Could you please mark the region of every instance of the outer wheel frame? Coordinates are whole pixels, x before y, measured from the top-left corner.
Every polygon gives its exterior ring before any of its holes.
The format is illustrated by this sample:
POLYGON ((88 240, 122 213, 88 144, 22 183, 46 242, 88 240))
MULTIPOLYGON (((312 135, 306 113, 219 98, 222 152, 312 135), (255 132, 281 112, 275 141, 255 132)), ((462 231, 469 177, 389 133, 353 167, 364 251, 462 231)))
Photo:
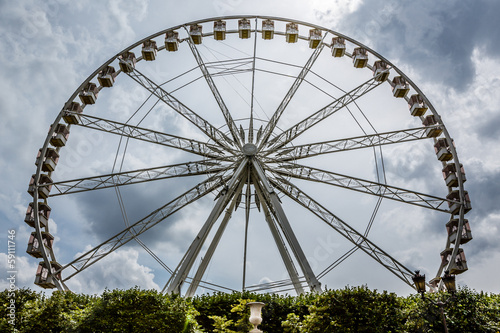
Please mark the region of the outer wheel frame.
MULTIPOLYGON (((196 186, 66 265, 58 265, 52 245, 46 238, 49 233, 49 223, 44 223, 45 214, 38 204, 32 204, 32 226, 39 246, 37 251, 29 253, 43 259, 37 274, 37 285, 66 291, 65 281, 132 239, 141 242, 138 235, 162 221, 157 215, 169 215, 208 193, 217 193, 217 201, 204 226, 163 290, 179 293, 186 280, 192 283, 186 294, 193 295, 202 279, 209 261, 204 259, 195 277, 188 277, 212 227, 222 217, 221 225, 205 255, 209 259, 214 251, 233 210, 243 201, 246 208, 246 226, 250 209, 261 206, 290 278, 284 286, 294 288, 298 294, 306 286, 315 291, 321 291, 321 285, 303 252, 283 209, 278 195, 287 196, 304 207, 408 284, 412 286, 412 272, 368 239, 366 234, 360 233, 336 216, 294 184, 291 178, 327 184, 444 212, 451 215, 445 247, 439 268, 431 284, 431 288, 444 288, 439 278, 445 269, 459 275, 468 268, 460 245, 472 239, 465 215, 470 208, 470 201, 464 188, 465 176, 451 137, 436 110, 420 89, 399 69, 375 51, 347 36, 313 24, 275 17, 259 16, 228 16, 200 20, 169 28, 147 37, 129 46, 108 60, 88 77, 75 91, 56 118, 41 149, 29 191, 35 203, 48 204, 49 197, 108 187, 119 187, 126 183, 205 174, 210 176, 196 186), (48 166, 51 150, 59 154, 64 145, 54 144, 54 137, 65 134, 59 130, 63 120, 70 126, 81 126, 169 147, 202 156, 203 160, 195 162, 188 161, 152 169, 129 172, 115 172, 105 175, 58 181, 51 180, 58 157, 52 169, 48 166), (452 176, 456 179, 447 186, 449 195, 445 198, 409 190, 379 182, 348 176, 301 164, 301 160, 336 151, 378 147, 389 144, 425 139, 433 140, 446 177, 452 176), (390 84, 395 96, 399 90, 412 111, 415 103, 428 110, 425 115, 416 111, 414 116, 422 118, 423 127, 355 136, 341 139, 294 145, 294 140, 307 130, 386 82, 390 84), (309 44, 310 55, 270 119, 261 122, 254 115, 254 87, 257 34, 263 38, 295 38, 285 30, 271 30, 269 23, 294 23, 301 29, 310 29, 309 37, 297 34, 296 39, 309 44), (157 47, 159 53, 170 47, 183 47, 187 44, 224 118, 224 124, 214 126, 145 74, 133 63, 127 63, 126 54, 142 50, 143 57, 137 57, 137 64, 157 55, 156 51, 148 52, 151 41, 158 41, 163 35, 178 43, 157 47), (207 136, 205 142, 88 114, 86 109, 110 81, 112 86, 122 76, 127 76, 189 121, 207 136), (352 58, 356 67, 366 57, 365 69, 374 72, 372 77, 287 129, 279 129, 279 121, 321 54, 328 48, 335 58, 335 39, 330 43, 326 36, 343 40, 345 47, 343 56, 352 58), (199 49, 203 38, 225 39, 225 35, 238 34, 241 38, 243 29, 226 29, 226 22, 235 25, 246 19, 252 24, 248 33, 254 45, 254 55, 248 59, 239 58, 228 64, 224 62, 206 63, 199 49), (244 120, 250 125, 243 129, 240 118, 235 121, 214 80, 217 75, 237 75, 246 65, 252 74, 250 116, 244 120), (213 23, 214 30, 205 32, 195 30, 200 26, 206 27, 213 23), (73 108, 80 94, 83 104, 81 110, 73 108), (88 87, 96 78, 102 84, 97 87, 88 87), (76 272, 62 278, 66 269, 72 269, 76 272), (120 67, 121 71, 109 71, 109 66, 120 67), (441 158, 440 149, 444 149, 448 155, 441 158), (217 66, 225 67, 217 73, 217 66)), ((247 288, 243 272, 243 289, 247 288)))

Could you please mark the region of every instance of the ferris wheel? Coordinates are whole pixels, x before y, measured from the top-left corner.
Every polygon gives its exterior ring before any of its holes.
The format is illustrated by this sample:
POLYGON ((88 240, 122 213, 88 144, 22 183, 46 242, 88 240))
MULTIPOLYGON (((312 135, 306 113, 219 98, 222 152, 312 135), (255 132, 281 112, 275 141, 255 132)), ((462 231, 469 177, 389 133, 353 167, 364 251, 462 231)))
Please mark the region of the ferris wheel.
MULTIPOLYGON (((465 214, 472 208, 464 186, 465 174, 452 139, 436 110, 420 89, 400 69, 372 49, 345 35, 310 23, 268 16, 230 16, 205 19, 171 27, 134 43, 106 61, 77 88, 57 116, 36 158, 36 170, 27 189, 33 199, 28 208, 25 221, 32 229, 27 252, 41 261, 35 276, 35 285, 68 291, 67 281, 93 266, 106 265, 107 256, 128 246, 139 248, 149 267, 153 261, 165 278, 163 291, 193 295, 202 287, 209 290, 289 291, 321 291, 323 280, 337 267, 364 254, 380 265, 382 271, 413 287, 414 265, 383 249, 388 245, 370 238, 393 212, 418 211, 442 222, 444 247, 428 260, 438 267, 429 285, 436 290, 444 287, 439 278, 445 270, 457 275, 468 269, 462 245, 473 239, 465 214), (101 230, 103 235, 83 241, 95 243, 71 254, 62 247, 57 256, 49 217, 73 204, 90 228, 101 230), (321 260, 315 259, 314 237, 330 235, 347 246, 321 260), (402 170, 410 163, 419 161, 433 186, 421 186, 402 170), (261 279, 267 267, 271 272, 278 265, 285 274, 270 280, 261 279), (256 253, 265 261, 257 270, 256 253), (278 260, 269 258, 272 252, 278 260)), ((85 238, 83 230, 68 231, 63 242, 78 244, 85 238)), ((409 213, 401 223, 415 224, 420 222, 409 213)), ((58 218, 58 235, 65 227, 63 219, 58 218)), ((77 219, 66 212, 66 219, 77 219)))

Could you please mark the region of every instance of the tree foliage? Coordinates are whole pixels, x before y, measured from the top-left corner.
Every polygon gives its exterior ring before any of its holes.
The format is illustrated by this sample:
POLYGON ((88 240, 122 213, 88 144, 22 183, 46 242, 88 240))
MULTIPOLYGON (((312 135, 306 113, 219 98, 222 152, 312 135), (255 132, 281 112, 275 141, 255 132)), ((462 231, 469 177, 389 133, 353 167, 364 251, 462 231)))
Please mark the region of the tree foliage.
POLYGON ((444 309, 449 332, 500 332, 500 295, 473 291, 467 288, 460 288, 454 296, 444 293, 427 294, 424 300, 418 295, 399 297, 392 293, 380 292, 363 287, 350 287, 340 290, 328 290, 320 294, 312 293, 295 297, 270 294, 256 294, 245 292, 228 294, 218 293, 187 298, 174 295, 165 295, 153 290, 143 290, 136 288, 125 290, 106 290, 100 295, 89 295, 54 291, 50 297, 27 289, 0 292, 0 332, 170 332, 174 333, 191 332, 216 332, 225 333, 248 332, 250 326, 248 322, 249 314, 248 302, 257 301, 265 303, 262 313, 263 321, 259 328, 268 333, 361 332, 443 332, 443 327, 440 310, 435 302, 440 301, 446 302, 444 309), (12 303, 15 303, 15 327, 9 323, 12 303))

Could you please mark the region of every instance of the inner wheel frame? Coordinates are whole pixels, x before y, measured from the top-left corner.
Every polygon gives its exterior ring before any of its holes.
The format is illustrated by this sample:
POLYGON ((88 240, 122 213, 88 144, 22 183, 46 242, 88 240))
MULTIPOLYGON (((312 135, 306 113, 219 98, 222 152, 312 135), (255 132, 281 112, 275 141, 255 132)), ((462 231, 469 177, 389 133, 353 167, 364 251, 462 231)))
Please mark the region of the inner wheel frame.
MULTIPOLYGON (((460 246, 472 239, 466 213, 471 209, 469 196, 464 188, 465 175, 453 142, 440 116, 420 89, 396 66, 368 47, 347 36, 314 24, 275 17, 247 15, 204 19, 169 28, 142 39, 112 57, 90 75, 70 97, 56 118, 38 154, 36 171, 27 190, 33 197, 24 221, 34 229, 26 252, 41 260, 34 283, 44 288, 68 290, 67 281, 133 240, 170 275, 163 288, 164 292, 195 294, 201 285, 208 290, 236 290, 235 286, 205 280, 212 259, 233 216, 240 205, 239 221, 243 224, 241 290, 287 292, 322 291, 321 279, 359 249, 412 288, 413 271, 370 240, 370 231, 383 201, 450 215, 437 275, 428 283, 433 290, 445 288, 439 279, 444 270, 459 274, 468 270, 464 252, 460 246), (49 219, 51 201, 79 195, 86 200, 101 190, 116 196, 124 224, 114 235, 98 235, 99 244, 76 254, 61 253, 65 263, 57 261, 49 219), (419 152, 425 141, 430 141, 444 177, 443 191, 435 194, 403 187, 399 178, 394 185, 386 178, 387 151, 400 158, 398 147, 408 147, 406 153, 419 152), (174 269, 168 257, 157 255, 157 242, 148 230, 158 230, 170 220, 200 203, 210 195, 215 198, 205 222, 174 269), (304 215, 331 229, 351 246, 318 274, 303 246, 302 227, 298 227, 296 213, 300 207, 304 215), (255 262, 247 256, 255 217, 265 221, 288 278, 249 282, 247 264, 255 262), (348 224, 328 207, 325 194, 342 198, 332 188, 372 198, 368 205, 375 205, 366 226, 348 224), (158 207, 138 217, 130 211, 126 189, 134 187, 155 192, 160 184, 171 184, 177 191, 158 207), (69 138, 71 134, 81 141, 90 133, 100 133, 103 153, 77 171, 69 169, 64 149, 76 149, 69 138), (371 110, 378 97, 384 104, 375 107, 400 110, 394 112, 395 128, 382 121, 385 110, 371 110), (355 162, 372 155, 364 170, 355 162), (406 123, 400 125, 400 113, 409 112, 406 123), (336 63, 335 74, 329 73, 329 62, 336 63), (406 103, 393 104, 387 96, 406 103), (338 85, 349 80, 344 88, 338 85), (171 65, 176 60, 179 68, 171 65)), ((400 209, 390 205, 389 212, 400 209)))

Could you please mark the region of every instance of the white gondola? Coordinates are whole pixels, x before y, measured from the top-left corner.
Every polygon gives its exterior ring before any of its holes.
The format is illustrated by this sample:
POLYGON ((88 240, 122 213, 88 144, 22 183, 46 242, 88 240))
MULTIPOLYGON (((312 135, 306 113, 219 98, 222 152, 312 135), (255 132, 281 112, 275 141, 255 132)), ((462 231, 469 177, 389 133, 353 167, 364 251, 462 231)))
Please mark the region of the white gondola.
POLYGON ((179 33, 176 31, 171 30, 166 32, 165 41, 165 49, 170 52, 174 52, 178 50, 179 42, 179 33))
POLYGON ((214 39, 219 41, 224 40, 225 40, 226 36, 226 22, 221 20, 219 20, 214 22, 214 39))
POLYGON ((268 19, 263 21, 262 22, 262 38, 266 40, 270 40, 273 39, 274 35, 274 21, 268 19))
POLYGON ((148 40, 143 43, 141 52, 142 54, 143 59, 147 61, 153 61, 156 59, 157 51, 157 46, 156 41, 152 40, 148 40))
POLYGON ((65 146, 70 134, 69 130, 65 124, 56 124, 56 127, 52 136, 50 140, 50 144, 56 147, 60 147, 65 146))
POLYGON ((426 129, 426 136, 429 138, 433 137, 437 137, 441 134, 443 130, 440 126, 436 127, 439 124, 436 119, 434 115, 428 115, 423 121, 422 123, 425 127, 429 127, 426 129))
POLYGON ((355 68, 362 68, 366 67, 368 60, 368 53, 366 49, 359 47, 358 47, 353 50, 353 63, 355 68))
POLYGON ((74 101, 68 104, 64 109, 63 120, 68 124, 77 124, 79 123, 81 119, 80 115, 83 111, 82 107, 81 107, 80 103, 74 101))
MULTIPOLYGON (((448 236, 450 243, 455 244, 458 237, 458 227, 459 219, 451 219, 446 225, 448 236)), ((467 219, 464 219, 464 223, 463 223, 461 235, 460 244, 464 244, 472 240, 472 235, 469 223, 467 219)))
POLYGON ((376 81, 381 82, 386 81, 389 75, 388 67, 389 68, 386 62, 379 60, 375 62, 373 66, 373 77, 374 75, 376 81))
POLYGON ((119 56, 119 65, 121 70, 126 73, 129 73, 133 71, 135 67, 136 62, 136 58, 134 53, 132 52, 126 52, 119 56))
POLYGON ((313 49, 317 48, 319 45, 322 39, 322 34, 321 30, 317 29, 310 29, 309 34, 309 47, 313 49))
POLYGON ((423 116, 426 112, 428 108, 423 98, 418 94, 413 94, 409 99, 408 103, 410 112, 412 116, 419 116, 417 117, 423 116))
POLYGON ((190 26, 190 30, 189 32, 191 39, 192 40, 194 44, 201 44, 202 42, 202 26, 198 24, 194 24, 190 26))
POLYGON ((286 24, 286 42, 289 43, 296 43, 298 40, 298 32, 299 34, 298 25, 295 23, 291 22, 291 23, 286 24))
MULTIPOLYGON (((45 262, 40 262, 37 270, 35 280, 35 284, 43 288, 55 288, 56 284, 53 276, 49 274, 49 270, 45 262)), ((50 263, 52 271, 55 272, 61 269, 63 267, 58 263, 54 261, 50 263)), ((61 280, 61 273, 59 272, 55 277, 56 279, 61 280)))
POLYGON ((36 232, 32 232, 29 239, 28 246, 26 252, 30 255, 36 258, 41 258, 43 257, 42 252, 42 244, 45 248, 46 252, 50 251, 52 249, 54 238, 50 233, 46 232, 42 232, 42 241, 41 245, 40 242, 37 236, 36 237, 36 232))
POLYGON ((467 263, 463 249, 458 249, 458 252, 454 259, 452 256, 453 248, 448 248, 441 252, 442 265, 445 266, 452 262, 452 264, 449 270, 449 274, 460 274, 468 270, 467 263))
MULTIPOLYGON (((46 204, 42 202, 38 202, 38 218, 40 226, 40 227, 45 228, 48 224, 48 220, 50 216, 51 208, 46 204)), ((34 205, 32 201, 28 206, 26 213, 25 221, 30 227, 35 228, 34 205)))
POLYGON ((460 197, 460 191, 458 190, 452 190, 446 197, 447 200, 449 200, 448 203, 450 211, 451 214, 455 215, 460 213, 460 209, 462 205, 463 204, 464 210, 464 213, 470 212, 471 208, 471 202, 467 191, 464 191, 464 194, 463 203, 460 197))
MULTIPOLYGON (((38 187, 38 194, 40 198, 45 199, 48 197, 51 189, 52 185, 42 186, 44 185, 53 183, 51 179, 48 175, 44 174, 40 174, 39 182, 38 187)), ((32 175, 29 185, 28 192, 32 197, 34 196, 35 186, 35 175, 32 175)))
POLYGON ((437 140, 434 146, 436 155, 439 161, 448 161, 452 159, 453 157, 452 153, 450 149, 450 144, 449 144, 447 139, 443 138, 437 140))
POLYGON ((87 104, 95 104, 99 91, 96 84, 89 81, 79 94, 79 97, 82 103, 87 104))
POLYGON ((57 165, 59 159, 59 155, 57 151, 53 148, 48 147, 46 151, 45 156, 44 155, 42 159, 41 152, 42 154, 42 149, 39 150, 35 163, 36 166, 38 166, 40 159, 42 162, 42 171, 47 172, 53 172, 55 169, 57 165))
MULTIPOLYGON (((457 187, 459 184, 458 180, 458 176, 455 164, 453 163, 449 163, 451 164, 448 164, 442 169, 443 177, 447 186, 450 187, 457 187)), ((465 172, 462 164, 460 164, 460 171, 463 182, 467 181, 466 180, 465 172)))
POLYGON ((410 89, 408 84, 405 79, 401 76, 396 76, 395 78, 394 76, 392 83, 393 83, 392 88, 394 97, 400 98, 404 98, 408 93, 410 89))
POLYGON ((343 57, 345 54, 346 45, 345 44, 345 39, 342 37, 333 37, 332 40, 332 56, 337 57, 343 57))
POLYGON ((251 34, 251 24, 249 20, 247 19, 242 19, 238 21, 238 25, 239 37, 242 39, 246 39, 250 38, 251 34))
POLYGON ((113 66, 106 66, 98 75, 98 80, 99 84, 103 87, 112 87, 114 83, 116 75, 116 72, 113 66))

